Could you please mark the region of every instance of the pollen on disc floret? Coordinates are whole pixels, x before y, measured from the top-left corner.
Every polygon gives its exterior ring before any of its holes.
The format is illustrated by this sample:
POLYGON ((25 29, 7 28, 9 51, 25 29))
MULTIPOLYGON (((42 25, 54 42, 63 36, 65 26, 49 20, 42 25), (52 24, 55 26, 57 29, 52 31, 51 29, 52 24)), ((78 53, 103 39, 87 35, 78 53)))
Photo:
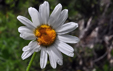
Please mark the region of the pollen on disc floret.
POLYGON ((46 25, 42 25, 40 26, 35 29, 35 36, 37 37, 36 41, 37 40, 39 44, 45 46, 49 46, 53 44, 55 40, 56 37, 56 33, 54 29, 51 28, 53 27, 46 25))

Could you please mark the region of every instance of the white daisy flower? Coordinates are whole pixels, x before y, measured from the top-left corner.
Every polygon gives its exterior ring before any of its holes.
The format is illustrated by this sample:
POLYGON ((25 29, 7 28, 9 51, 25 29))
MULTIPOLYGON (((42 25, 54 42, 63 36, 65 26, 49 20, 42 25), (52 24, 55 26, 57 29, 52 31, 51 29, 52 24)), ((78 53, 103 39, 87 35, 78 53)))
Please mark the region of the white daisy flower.
POLYGON ((52 15, 49 15, 50 11, 49 10, 49 4, 46 0, 44 3, 39 6, 39 11, 32 7, 28 8, 29 15, 31 16, 32 22, 28 19, 26 17, 20 16, 17 17, 18 20, 25 25, 18 28, 18 30, 20 33, 20 37, 26 40, 33 40, 26 46, 22 48, 23 52, 22 56, 21 56, 23 60, 31 56, 34 52, 38 52, 41 51, 40 58, 40 65, 42 69, 46 67, 48 56, 49 54, 49 57, 50 63, 53 68, 56 68, 57 64, 62 65, 63 63, 63 58, 61 52, 67 55, 68 56, 73 57, 74 55, 74 49, 69 45, 65 43, 75 43, 79 42, 79 38, 66 34, 72 31, 78 27, 78 24, 73 22, 65 23, 66 20, 68 16, 68 10, 66 9, 62 10, 62 5, 59 3, 55 8, 51 14, 52 15))

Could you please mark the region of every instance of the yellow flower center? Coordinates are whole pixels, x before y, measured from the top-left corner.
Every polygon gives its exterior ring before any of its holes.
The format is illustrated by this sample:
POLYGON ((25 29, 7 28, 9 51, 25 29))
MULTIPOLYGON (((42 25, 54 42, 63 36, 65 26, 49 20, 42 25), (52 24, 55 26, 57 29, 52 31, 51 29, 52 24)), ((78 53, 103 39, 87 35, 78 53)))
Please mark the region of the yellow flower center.
POLYGON ((51 29, 53 28, 47 25, 41 25, 41 26, 35 29, 35 36, 39 38, 35 39, 38 41, 40 45, 47 46, 49 46, 53 44, 55 40, 56 36, 56 33, 54 29, 51 29))

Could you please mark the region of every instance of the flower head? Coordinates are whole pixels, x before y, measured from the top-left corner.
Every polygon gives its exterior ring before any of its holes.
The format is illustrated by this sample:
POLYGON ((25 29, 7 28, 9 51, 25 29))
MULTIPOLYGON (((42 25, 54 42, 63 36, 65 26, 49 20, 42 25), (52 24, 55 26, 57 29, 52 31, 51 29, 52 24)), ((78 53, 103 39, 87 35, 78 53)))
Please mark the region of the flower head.
POLYGON ((40 59, 40 64, 41 68, 45 68, 45 67, 47 63, 48 56, 49 54, 49 57, 50 63, 53 68, 56 68, 57 62, 60 65, 64 64, 63 63, 63 58, 61 52, 67 55, 68 56, 73 57, 74 55, 74 49, 69 45, 66 43, 77 43, 79 40, 80 39, 74 36, 68 35, 67 33, 72 31, 78 27, 78 24, 73 22, 65 23, 66 20, 68 16, 68 10, 66 9, 62 10, 62 5, 60 4, 57 5, 51 14, 50 16, 49 13, 49 4, 46 0, 44 3, 40 5, 39 10, 39 11, 32 7, 28 8, 29 15, 31 16, 32 22, 28 19, 22 16, 18 16, 17 18, 20 22, 24 24, 26 26, 22 26, 18 28, 18 30, 20 33, 20 37, 26 40, 33 40, 26 46, 22 48, 23 52, 22 56, 21 56, 23 60, 27 58, 33 54, 35 52, 37 52, 41 50, 40 59))

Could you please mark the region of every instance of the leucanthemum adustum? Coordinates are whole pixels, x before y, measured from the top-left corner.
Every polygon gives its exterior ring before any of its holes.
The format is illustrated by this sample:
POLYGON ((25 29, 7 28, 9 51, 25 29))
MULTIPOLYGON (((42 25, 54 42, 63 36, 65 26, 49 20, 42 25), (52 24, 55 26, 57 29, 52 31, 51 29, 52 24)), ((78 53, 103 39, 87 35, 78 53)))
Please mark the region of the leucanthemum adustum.
POLYGON ((40 65, 42 69, 46 67, 48 56, 49 56, 50 63, 53 68, 56 68, 57 64, 62 65, 63 63, 63 58, 61 52, 67 55, 68 56, 73 57, 74 55, 74 49, 69 45, 66 43, 77 43, 79 40, 79 38, 66 34, 72 31, 78 27, 78 24, 73 22, 65 23, 66 20, 68 16, 68 10, 66 9, 62 10, 62 5, 59 3, 55 8, 51 14, 52 15, 49 15, 50 11, 49 10, 49 4, 46 0, 44 3, 39 6, 39 11, 32 7, 28 8, 28 11, 30 16, 32 20, 32 22, 28 19, 26 17, 20 16, 17 17, 18 20, 26 26, 20 26, 18 29, 18 30, 20 33, 20 37, 26 40, 32 40, 27 46, 23 47, 22 52, 23 50, 23 52, 22 56, 21 56, 23 60, 27 58, 33 54, 34 52, 38 52, 41 51, 40 56, 40 65))

